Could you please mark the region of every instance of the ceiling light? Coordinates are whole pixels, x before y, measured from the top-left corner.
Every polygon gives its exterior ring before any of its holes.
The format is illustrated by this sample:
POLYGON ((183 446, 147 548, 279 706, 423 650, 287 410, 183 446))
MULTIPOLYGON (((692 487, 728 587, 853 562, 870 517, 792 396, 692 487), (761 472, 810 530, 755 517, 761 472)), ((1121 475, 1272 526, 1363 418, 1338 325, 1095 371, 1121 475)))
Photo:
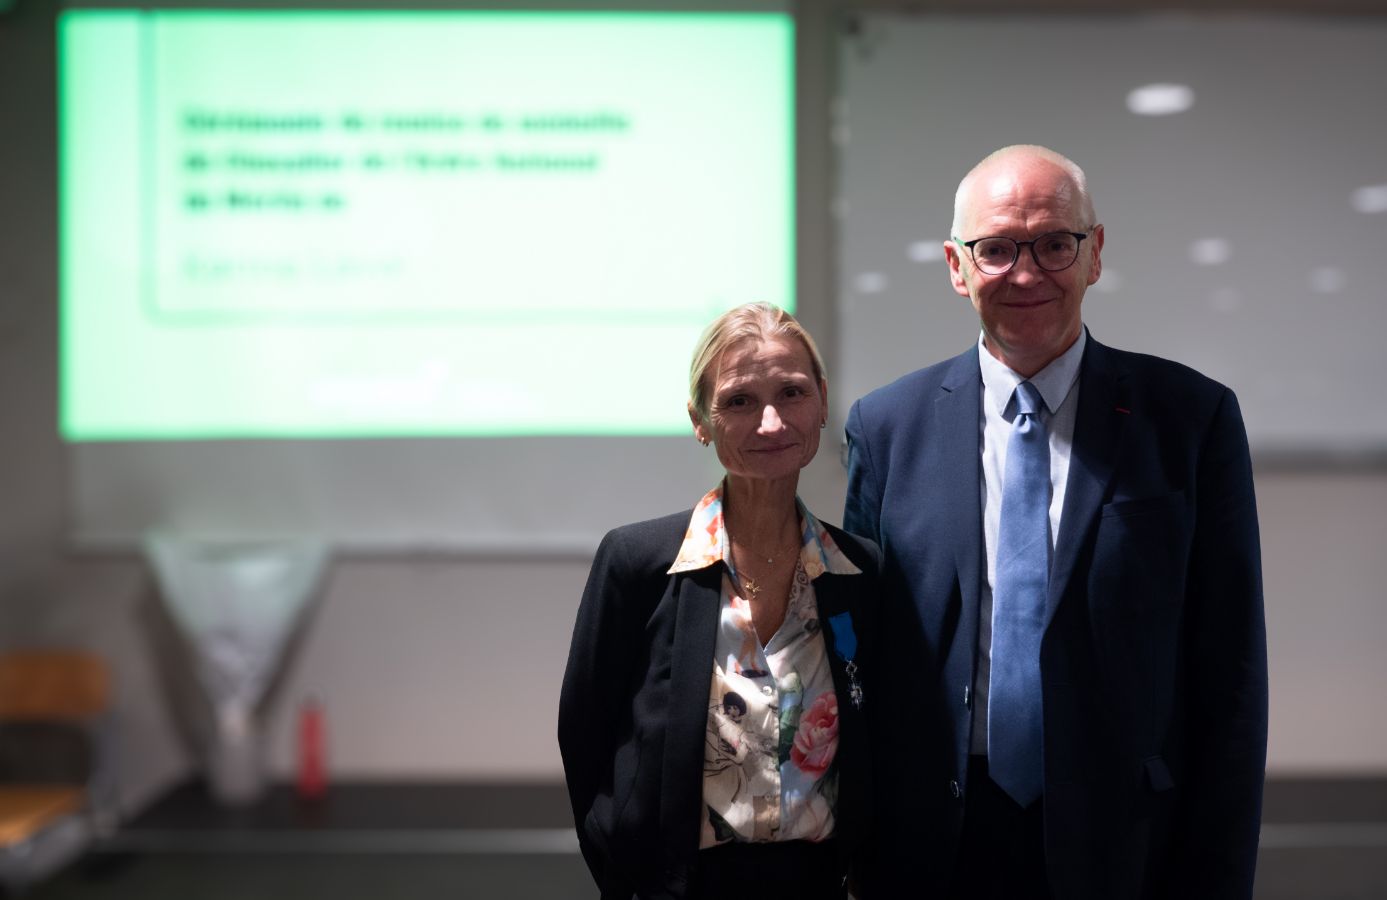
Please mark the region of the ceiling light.
POLYGON ((1186 85, 1166 83, 1154 83, 1134 89, 1127 95, 1127 106, 1133 114, 1151 116, 1169 115, 1184 112, 1192 106, 1194 101, 1194 91, 1186 85))

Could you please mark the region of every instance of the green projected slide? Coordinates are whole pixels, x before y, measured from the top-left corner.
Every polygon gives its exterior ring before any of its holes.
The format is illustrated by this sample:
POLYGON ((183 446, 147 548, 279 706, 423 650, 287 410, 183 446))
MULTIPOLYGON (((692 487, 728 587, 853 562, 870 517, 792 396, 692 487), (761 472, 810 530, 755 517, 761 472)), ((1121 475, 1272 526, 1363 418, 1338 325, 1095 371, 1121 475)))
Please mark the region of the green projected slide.
POLYGON ((685 434, 686 364, 698 333, 718 311, 753 299, 794 306, 793 26, 789 14, 406 11, 152 11, 83 9, 63 12, 59 21, 60 139, 61 428, 68 440, 629 434, 685 434))

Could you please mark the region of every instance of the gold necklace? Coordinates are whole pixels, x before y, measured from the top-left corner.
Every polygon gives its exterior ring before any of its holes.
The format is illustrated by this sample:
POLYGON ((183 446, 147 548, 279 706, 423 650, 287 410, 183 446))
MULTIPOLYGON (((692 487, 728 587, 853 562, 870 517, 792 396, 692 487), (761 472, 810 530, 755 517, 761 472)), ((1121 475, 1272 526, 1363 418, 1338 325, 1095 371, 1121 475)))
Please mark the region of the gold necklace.
MULTIPOLYGON (((737 580, 748 595, 747 600, 756 600, 763 588, 757 581, 750 572, 745 570, 743 566, 737 566, 735 558, 737 554, 736 543, 729 537, 729 545, 732 551, 733 563, 737 576, 737 580)), ((786 550, 790 550, 799 546, 798 539, 795 543, 787 544, 775 551, 776 555, 780 555, 786 550)), ((775 555, 765 557, 768 566, 773 566, 775 562, 775 555)))

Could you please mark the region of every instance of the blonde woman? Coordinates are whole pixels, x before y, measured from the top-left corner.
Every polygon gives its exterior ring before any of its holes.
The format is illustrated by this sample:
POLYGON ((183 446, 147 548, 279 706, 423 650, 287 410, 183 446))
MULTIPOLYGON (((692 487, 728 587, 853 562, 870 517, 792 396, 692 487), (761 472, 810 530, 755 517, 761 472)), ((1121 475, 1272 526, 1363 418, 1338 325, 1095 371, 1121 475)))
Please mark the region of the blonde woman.
POLYGON ((787 313, 765 303, 731 309, 708 327, 693 356, 688 410, 696 440, 714 448, 727 474, 692 510, 616 529, 607 535, 597 553, 579 611, 560 704, 559 739, 582 852, 605 898, 711 898, 742 894, 760 899, 842 900, 850 878, 858 897, 869 891, 862 851, 869 817, 865 706, 870 702, 871 632, 881 555, 875 545, 820 522, 797 497, 798 472, 815 456, 827 418, 827 386, 822 359, 810 335, 787 313))

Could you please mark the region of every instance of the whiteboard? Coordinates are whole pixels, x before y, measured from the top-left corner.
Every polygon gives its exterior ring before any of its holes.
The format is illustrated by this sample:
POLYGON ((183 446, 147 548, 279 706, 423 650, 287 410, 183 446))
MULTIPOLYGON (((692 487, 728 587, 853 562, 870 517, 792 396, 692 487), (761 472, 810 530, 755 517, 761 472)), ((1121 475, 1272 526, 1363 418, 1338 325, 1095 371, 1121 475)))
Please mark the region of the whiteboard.
POLYGON ((978 323, 970 304, 950 288, 939 242, 947 238, 956 183, 982 155, 1010 143, 1043 143, 1073 158, 1088 174, 1099 221, 1107 227, 1103 277, 1085 296, 1084 318, 1095 338, 1109 345, 1177 359, 1232 387, 1240 398, 1254 454, 1262 460, 1382 459, 1387 453, 1387 423, 1379 396, 1387 371, 1382 344, 1387 335, 1387 124, 1381 91, 1387 84, 1387 27, 1377 20, 1195 17, 1099 18, 958 17, 881 13, 864 16, 840 46, 841 100, 838 108, 840 265, 838 390, 841 404, 922 365, 955 355, 977 339, 978 323), (1133 113, 1130 103, 1180 95, 1155 84, 1187 88, 1188 109, 1157 115, 1133 113))

